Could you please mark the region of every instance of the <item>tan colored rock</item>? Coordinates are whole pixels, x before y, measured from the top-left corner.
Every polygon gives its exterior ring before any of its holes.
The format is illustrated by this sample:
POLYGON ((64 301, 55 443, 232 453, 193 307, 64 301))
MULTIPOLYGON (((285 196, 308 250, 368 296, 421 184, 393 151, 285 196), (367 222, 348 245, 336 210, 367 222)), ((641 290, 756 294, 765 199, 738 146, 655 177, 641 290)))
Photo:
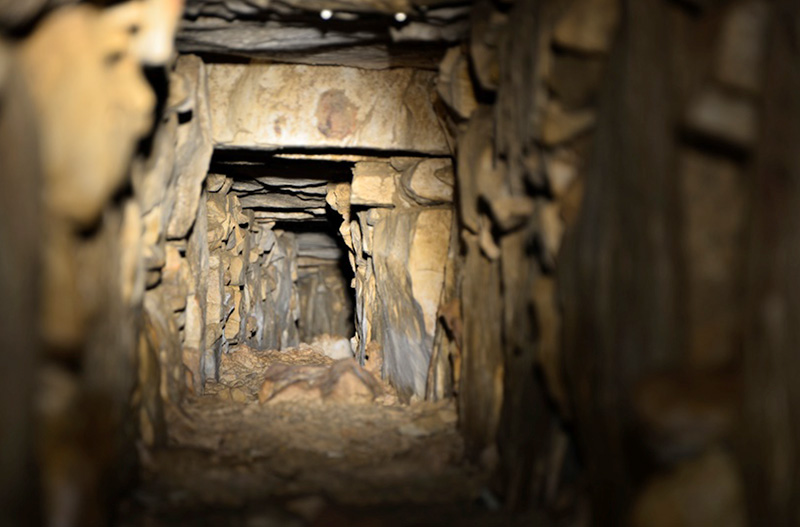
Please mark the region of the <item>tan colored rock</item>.
POLYGON ((551 202, 544 200, 540 200, 539 205, 539 225, 541 229, 540 234, 545 255, 545 259, 552 265, 554 265, 558 255, 565 230, 564 222, 561 216, 560 207, 557 202, 551 202))
POLYGON ((227 200, 226 195, 219 193, 213 193, 208 196, 207 205, 207 239, 210 250, 216 249, 222 246, 227 239, 233 226, 231 218, 227 211, 227 200))
POLYGON ((562 17, 556 24, 553 36, 554 42, 566 48, 587 53, 604 53, 609 51, 614 38, 620 17, 620 0, 574 0, 562 17))
MULTIPOLYGON (((369 385, 365 383, 363 379, 355 369, 349 369, 344 371, 339 375, 331 389, 329 394, 326 395, 325 400, 330 402, 339 403, 350 403, 363 404, 372 402, 375 398, 375 394, 369 385)), ((374 381, 376 385, 378 381, 374 381)))
POLYGON ((20 48, 22 70, 37 110, 45 181, 44 195, 47 207, 60 216, 83 225, 92 223, 124 178, 138 139, 150 129, 155 97, 142 72, 139 59, 133 52, 136 38, 114 18, 114 10, 99 10, 84 4, 58 10, 44 20, 20 48), (108 56, 116 60, 109 67, 108 56))
MULTIPOLYGON (((189 294, 186 300, 186 318, 183 335, 184 337, 184 347, 200 349, 204 330, 204 319, 200 301, 196 294, 189 294)), ((199 369, 199 362, 195 367, 199 369)))
POLYGON ((206 82, 205 66, 199 57, 191 55, 181 55, 177 61, 176 72, 188 79, 192 95, 193 106, 190 120, 179 125, 177 132, 176 159, 176 179, 174 184, 175 202, 171 211, 166 233, 169 239, 185 238, 195 220, 203 183, 205 178, 213 151, 208 93, 206 82))
POLYGON ((545 157, 545 161, 547 176, 551 191, 557 199, 562 198, 567 192, 569 188, 578 176, 578 165, 580 161, 576 153, 566 150, 559 150, 545 157))
POLYGON ((377 377, 382 377, 383 361, 383 352, 380 343, 376 341, 371 341, 365 346, 364 363, 364 368, 377 377))
POLYGON ((408 168, 404 172, 401 180, 405 191, 413 200, 420 204, 427 205, 441 203, 449 203, 453 201, 454 183, 454 174, 451 160, 446 158, 422 160, 408 168))
MULTIPOLYGON (((413 395, 423 398, 433 342, 426 324, 434 325, 443 283, 449 243, 449 227, 453 212, 448 209, 412 209, 383 210, 374 225, 372 265, 356 259, 356 296, 363 299, 357 308, 367 311, 359 319, 359 338, 365 344, 374 340, 380 341, 384 362, 384 373, 406 401, 413 395)), ((361 241, 354 238, 354 245, 361 241)))
POLYGON ((206 311, 205 323, 206 331, 206 346, 212 346, 222 334, 222 327, 221 322, 223 318, 222 310, 223 302, 223 291, 221 262, 218 254, 211 254, 209 257, 209 272, 207 276, 207 288, 206 311))
POLYGON ((462 52, 460 47, 453 47, 448 50, 439 66, 439 75, 437 79, 437 91, 446 104, 462 119, 468 119, 471 114, 477 107, 477 103, 470 75, 468 58, 462 52))
POLYGON ((588 109, 569 111, 563 109, 561 105, 556 102, 552 102, 547 105, 541 134, 541 139, 543 143, 549 146, 556 146, 576 138, 581 135, 589 131, 594 126, 596 118, 595 111, 588 109))
POLYGON ((244 257, 240 255, 237 255, 230 258, 229 265, 229 270, 231 278, 230 284, 236 286, 243 286, 245 282, 245 271, 246 267, 244 257))
POLYGON ((417 151, 432 154, 448 154, 449 150, 429 95, 434 79, 434 72, 406 69, 369 70, 345 67, 285 65, 281 64, 212 64, 207 66, 215 144, 219 148, 249 148, 273 150, 281 148, 340 147, 417 151), (260 109, 253 113, 254 105, 260 109))
POLYGON ((184 310, 186 306, 186 297, 189 292, 189 288, 192 281, 188 264, 174 243, 167 243, 166 248, 166 253, 165 264, 162 270, 162 285, 168 305, 175 312, 184 310))
POLYGON ((242 291, 237 287, 226 287, 226 296, 229 295, 230 303, 226 302, 226 307, 230 305, 231 312, 224 326, 224 337, 230 342, 238 342, 241 327, 242 305, 242 291))
POLYGON ((350 201, 351 205, 393 207, 395 198, 396 189, 395 180, 396 172, 388 163, 378 162, 358 162, 353 169, 353 177, 351 186, 350 201))
POLYGON ((243 389, 238 387, 235 387, 230 390, 231 399, 235 402, 240 403, 245 403, 249 402, 250 398, 249 394, 243 389))
POLYGON ((509 231, 517 228, 524 224, 534 213, 536 209, 535 201, 525 196, 502 196, 490 200, 489 204, 493 220, 502 231, 509 231))
POLYGON ((422 310, 425 330, 429 337, 433 338, 443 285, 448 253, 452 218, 452 211, 448 209, 427 209, 419 212, 414 229, 408 256, 408 272, 410 276, 414 300, 418 303, 422 310))
POLYGON ((143 226, 140 209, 134 200, 124 204, 122 226, 120 236, 120 270, 119 274, 121 287, 121 298, 127 305, 136 305, 141 302, 144 289, 144 272, 142 254, 142 244, 143 226))
POLYGON ((206 178, 206 189, 210 192, 218 192, 222 189, 226 182, 226 176, 218 174, 208 174, 206 178))
POLYGON ((245 195, 240 198, 242 208, 292 209, 315 208, 324 207, 325 203, 323 195, 316 199, 307 199, 290 190, 286 192, 271 192, 245 195))

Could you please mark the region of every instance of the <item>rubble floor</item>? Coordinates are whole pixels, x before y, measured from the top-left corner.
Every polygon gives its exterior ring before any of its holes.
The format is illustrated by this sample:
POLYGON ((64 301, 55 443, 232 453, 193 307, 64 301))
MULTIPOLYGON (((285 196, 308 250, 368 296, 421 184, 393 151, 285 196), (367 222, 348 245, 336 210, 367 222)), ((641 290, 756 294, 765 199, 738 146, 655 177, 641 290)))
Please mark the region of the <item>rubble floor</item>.
POLYGON ((399 403, 388 385, 382 384, 386 393, 372 402, 331 401, 313 396, 259 403, 258 392, 270 366, 277 364, 330 367, 335 362, 307 345, 284 352, 254 350, 242 346, 223 356, 219 383, 208 383, 205 394, 187 398, 180 408, 167 408, 168 448, 140 452, 142 470, 140 486, 122 506, 117 517, 119 526, 214 525, 266 526, 271 525, 508 525, 512 522, 497 507, 487 489, 487 474, 463 461, 463 441, 456 428, 456 410, 454 401, 399 403))

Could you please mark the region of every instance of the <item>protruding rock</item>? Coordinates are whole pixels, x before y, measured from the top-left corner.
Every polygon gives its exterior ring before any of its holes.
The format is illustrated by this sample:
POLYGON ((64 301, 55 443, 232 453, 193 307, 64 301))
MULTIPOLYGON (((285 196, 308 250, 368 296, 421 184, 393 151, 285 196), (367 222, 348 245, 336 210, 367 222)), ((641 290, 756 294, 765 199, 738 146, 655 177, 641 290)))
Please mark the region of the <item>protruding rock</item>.
POLYGON ((141 70, 141 65, 135 55, 124 52, 135 45, 135 39, 124 26, 116 24, 112 10, 103 11, 87 5, 77 5, 58 10, 44 20, 20 48, 21 64, 38 116, 45 184, 44 190, 45 202, 52 212, 86 227, 95 221, 108 200, 124 179, 138 139, 147 132, 151 124, 155 97, 141 70), (107 57, 116 52, 122 57, 112 68, 106 67, 107 57))
POLYGON ((190 121, 179 126, 178 135, 176 164, 178 172, 175 187, 176 198, 167 229, 167 235, 169 239, 185 238, 195 219, 203 182, 205 178, 213 151, 208 92, 206 81, 205 67, 199 57, 185 54, 178 59, 177 71, 185 76, 191 83, 194 103, 190 121))
POLYGON ((350 199, 351 205, 393 207, 396 189, 395 182, 396 172, 388 163, 376 162, 361 162, 354 165, 350 199))
POLYGON ((403 173, 402 182, 404 189, 411 198, 421 204, 426 205, 452 202, 453 198, 454 177, 452 163, 448 158, 423 160, 410 167, 403 173))
POLYGON ((469 70, 469 60, 461 51, 461 47, 455 47, 448 50, 439 67, 439 75, 437 81, 437 90, 439 94, 449 107, 462 119, 468 119, 472 112, 477 108, 477 104, 469 70))

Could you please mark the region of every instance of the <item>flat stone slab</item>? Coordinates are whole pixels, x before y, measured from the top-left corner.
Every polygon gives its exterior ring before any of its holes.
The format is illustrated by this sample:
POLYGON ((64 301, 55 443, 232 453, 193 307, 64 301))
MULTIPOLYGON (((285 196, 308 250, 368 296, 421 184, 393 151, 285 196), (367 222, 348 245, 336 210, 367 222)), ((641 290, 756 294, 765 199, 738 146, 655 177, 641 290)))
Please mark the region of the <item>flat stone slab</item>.
POLYGON ((410 69, 368 70, 346 67, 273 64, 208 64, 207 68, 214 143, 218 149, 249 149, 266 150, 323 148, 418 152, 435 155, 449 154, 445 136, 433 109, 431 96, 435 73, 410 69))

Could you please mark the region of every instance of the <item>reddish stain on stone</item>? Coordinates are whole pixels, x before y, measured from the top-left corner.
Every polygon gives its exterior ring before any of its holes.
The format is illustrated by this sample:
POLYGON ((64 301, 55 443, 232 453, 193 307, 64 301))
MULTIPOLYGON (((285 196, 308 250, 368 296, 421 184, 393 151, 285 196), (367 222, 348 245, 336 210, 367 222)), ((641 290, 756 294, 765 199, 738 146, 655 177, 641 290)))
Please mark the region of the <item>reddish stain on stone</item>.
POLYGON ((334 139, 341 139, 353 133, 357 126, 357 112, 358 108, 348 99, 342 90, 331 89, 323 93, 319 99, 316 112, 318 130, 327 137, 334 139))
POLYGON ((279 136, 282 134, 282 127, 285 123, 285 121, 286 121, 284 117, 278 117, 274 122, 273 126, 275 134, 279 136))

